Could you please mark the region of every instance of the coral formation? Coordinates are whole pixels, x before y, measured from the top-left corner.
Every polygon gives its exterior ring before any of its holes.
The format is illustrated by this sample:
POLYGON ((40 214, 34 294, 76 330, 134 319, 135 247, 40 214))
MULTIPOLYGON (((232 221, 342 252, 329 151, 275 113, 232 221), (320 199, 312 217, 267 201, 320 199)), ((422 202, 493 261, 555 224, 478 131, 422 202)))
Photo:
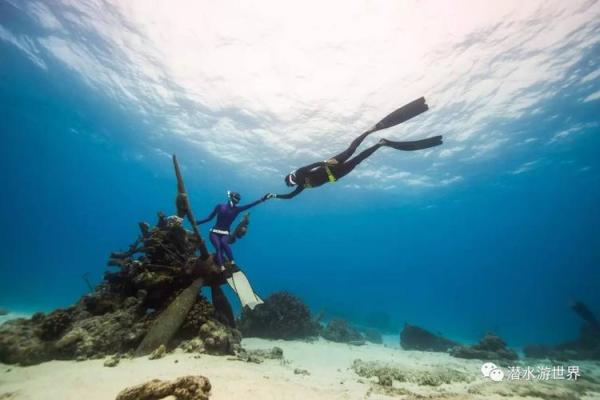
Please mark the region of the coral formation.
POLYGON ((298 375, 309 376, 311 375, 309 371, 305 369, 301 369, 297 368, 295 369, 294 370, 294 374, 298 375))
POLYGON ((120 361, 120 357, 117 355, 115 355, 110 357, 102 364, 106 367, 114 367, 118 365, 120 361))
POLYGON ((178 400, 208 400, 211 388, 208 378, 201 376, 185 376, 172 381, 163 381, 155 379, 145 383, 125 389, 117 395, 116 400, 154 400, 166 398, 171 396, 178 400))
POLYGON ((203 298, 199 297, 188 313, 180 329, 181 336, 185 338, 192 338, 198 335, 199 329, 215 315, 215 309, 210 303, 203 298))
POLYGON ((492 360, 517 360, 518 356, 516 352, 506 347, 506 343, 499 337, 491 333, 488 333, 481 339, 479 343, 471 346, 456 346, 450 350, 450 354, 455 357, 469 359, 492 360))
POLYGON ((52 340, 58 338, 66 329, 72 322, 72 318, 70 314, 67 310, 60 310, 60 309, 52 312, 48 315, 43 318, 39 326, 37 333, 40 338, 44 340, 52 340))
MULTIPOLYGON (((146 335, 152 323, 174 298, 195 280, 198 272, 194 268, 197 258, 194 254, 195 240, 192 233, 184 230, 178 217, 166 217, 161 212, 155 227, 151 228, 146 224, 139 224, 143 227, 140 237, 130 246, 128 251, 111 253, 109 266, 118 268, 106 272, 102 283, 95 287, 93 292, 84 296, 71 307, 56 310, 48 314, 36 313, 29 319, 18 319, 6 322, 0 326, 0 362, 30 365, 54 359, 75 359, 100 358, 116 353, 126 353, 135 349, 146 335)), ((171 343, 175 345, 198 337, 204 342, 202 348, 214 354, 233 354, 241 339, 239 332, 219 322, 212 305, 199 294, 196 301, 171 343)))
POLYGON ((377 377, 379 385, 391 387, 394 381, 416 383, 420 385, 432 386, 436 386, 458 382, 472 382, 472 376, 464 372, 445 367, 438 367, 431 370, 420 370, 378 361, 365 361, 358 359, 352 363, 352 368, 356 374, 362 377, 367 378, 377 377))
POLYGON ((266 359, 276 359, 283 360, 283 350, 278 347, 274 347, 269 350, 256 349, 258 350, 251 350, 241 349, 237 354, 237 359, 242 361, 256 363, 258 364, 263 362, 266 359))
POLYGON ((149 355, 148 359, 153 360, 155 360, 163 358, 166 354, 167 350, 166 351, 166 346, 162 345, 161 345, 157 348, 149 355))
POLYGON ((312 319, 309 308, 297 297, 287 292, 277 292, 269 296, 264 303, 253 310, 246 308, 242 311, 241 317, 238 322, 238 326, 243 335, 249 337, 257 337, 279 339, 289 339, 313 337, 318 335, 319 329, 319 324, 312 319))
POLYGON ((443 337, 434 334, 424 329, 414 325, 406 324, 400 334, 400 345, 405 350, 418 350, 422 351, 445 352, 451 348, 458 345, 458 343, 443 337))
POLYGON ((348 343, 357 345, 364 344, 364 339, 362 335, 356 330, 349 326, 345 320, 339 319, 332 319, 323 330, 321 334, 325 339, 333 341, 338 342, 348 343))
POLYGON ((209 320, 200 327, 198 333, 199 337, 203 342, 205 351, 210 354, 233 354, 240 350, 241 334, 236 329, 232 329, 216 320, 209 320))

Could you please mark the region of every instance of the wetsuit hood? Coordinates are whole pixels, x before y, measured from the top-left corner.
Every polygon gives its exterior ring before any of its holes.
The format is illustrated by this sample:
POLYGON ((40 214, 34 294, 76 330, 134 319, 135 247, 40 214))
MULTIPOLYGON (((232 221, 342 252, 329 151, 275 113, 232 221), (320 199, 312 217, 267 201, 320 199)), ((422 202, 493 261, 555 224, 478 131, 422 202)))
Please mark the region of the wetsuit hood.
POLYGON ((286 176, 284 180, 287 186, 295 186, 297 185, 296 176, 296 171, 294 171, 292 172, 286 176))
POLYGON ((237 204, 239 203, 241 199, 241 195, 240 194, 236 192, 228 191, 227 194, 228 200, 229 202, 232 206, 237 204))

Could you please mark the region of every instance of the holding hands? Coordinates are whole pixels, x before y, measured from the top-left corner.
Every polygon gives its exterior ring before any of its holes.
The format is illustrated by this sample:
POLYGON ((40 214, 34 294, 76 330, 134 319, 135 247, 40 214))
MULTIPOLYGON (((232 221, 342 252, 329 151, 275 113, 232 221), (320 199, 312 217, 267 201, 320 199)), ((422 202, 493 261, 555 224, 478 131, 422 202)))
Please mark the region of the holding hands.
POLYGON ((264 201, 272 199, 277 197, 277 195, 273 193, 269 193, 265 194, 262 198, 262 201, 264 201))

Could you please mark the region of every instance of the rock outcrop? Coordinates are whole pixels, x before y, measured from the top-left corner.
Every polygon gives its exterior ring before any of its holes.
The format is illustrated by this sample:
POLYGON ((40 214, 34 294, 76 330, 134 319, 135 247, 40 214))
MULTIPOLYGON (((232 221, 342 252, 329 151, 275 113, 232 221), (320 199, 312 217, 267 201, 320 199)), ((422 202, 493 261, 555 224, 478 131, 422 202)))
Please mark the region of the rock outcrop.
POLYGON ((406 324, 400 334, 400 345, 405 350, 413 350, 439 352, 446 352, 453 347, 458 345, 458 343, 438 335, 436 335, 424 329, 414 325, 406 324))
POLYGON ((350 326, 345 320, 339 319, 332 319, 322 331, 321 336, 326 339, 337 342, 347 343, 357 345, 364 344, 365 341, 362 335, 355 329, 350 326))
POLYGON ((505 342, 500 337, 488 332, 479 342, 480 343, 470 346, 456 346, 450 350, 450 354, 455 357, 468 359, 491 360, 517 360, 518 356, 516 352, 508 348, 507 347, 505 342))

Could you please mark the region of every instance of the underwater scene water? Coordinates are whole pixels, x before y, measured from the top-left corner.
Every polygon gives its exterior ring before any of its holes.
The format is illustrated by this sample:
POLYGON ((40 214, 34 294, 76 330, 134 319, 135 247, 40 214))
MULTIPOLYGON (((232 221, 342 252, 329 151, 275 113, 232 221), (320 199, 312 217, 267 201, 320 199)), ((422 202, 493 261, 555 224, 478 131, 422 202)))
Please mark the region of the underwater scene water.
MULTIPOLYGON (((290 291, 327 320, 340 317, 355 325, 373 327, 396 338, 406 321, 460 342, 474 343, 491 330, 517 350, 530 342, 551 345, 578 337, 580 319, 570 308, 576 300, 600 314, 600 1, 514 2, 492 6, 482 2, 453 4, 408 2, 250 5, 227 2, 163 3, 96 1, 4 1, 0 1, 0 129, 2 137, 0 216, 0 306, 15 313, 29 314, 69 306, 89 291, 83 276, 94 286, 102 281, 110 252, 127 249, 139 234, 138 221, 156 222, 156 212, 175 213, 176 184, 170 155, 177 154, 196 219, 207 217, 218 203, 227 203, 227 190, 241 193, 241 205, 260 199, 265 193, 288 193, 284 178, 291 170, 336 155, 361 133, 395 109, 423 95, 431 109, 405 123, 369 135, 358 152, 384 139, 414 140, 443 134, 443 145, 410 153, 383 147, 341 180, 307 190, 291 200, 271 199, 251 209, 249 233, 232 247, 236 260, 263 299, 278 291, 290 291)), ((223 286, 237 316, 240 304, 231 288, 223 286)), ((210 251, 209 222, 199 226, 210 251)))

